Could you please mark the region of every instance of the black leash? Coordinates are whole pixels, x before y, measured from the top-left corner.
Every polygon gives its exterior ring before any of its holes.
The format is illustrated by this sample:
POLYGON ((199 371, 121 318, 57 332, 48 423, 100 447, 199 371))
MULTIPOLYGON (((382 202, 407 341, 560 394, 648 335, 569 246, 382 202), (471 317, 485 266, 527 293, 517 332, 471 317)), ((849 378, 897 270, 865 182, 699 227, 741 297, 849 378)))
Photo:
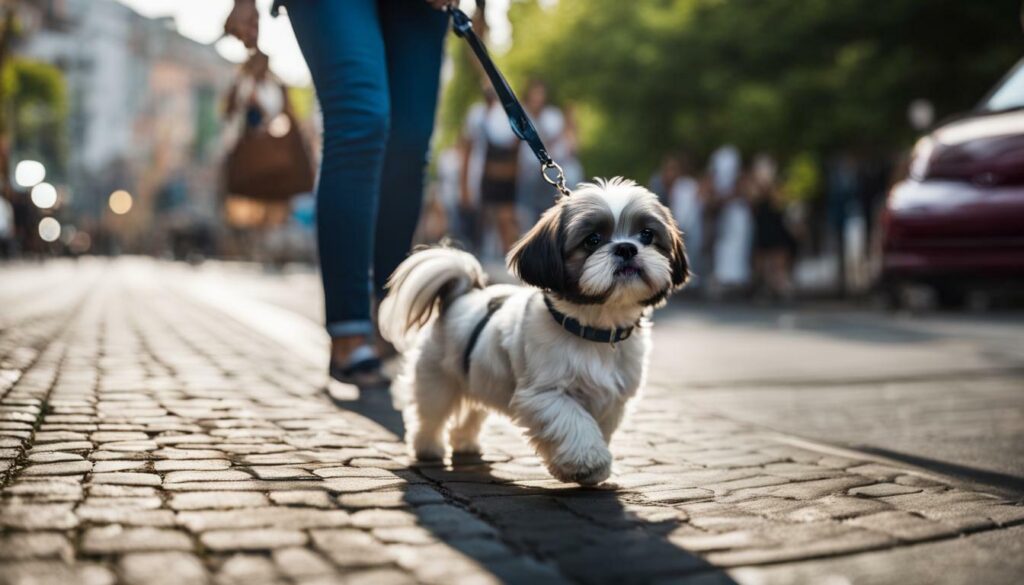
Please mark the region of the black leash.
POLYGON ((461 38, 465 39, 481 64, 491 83, 508 117, 514 134, 527 143, 541 164, 541 173, 546 181, 557 189, 560 196, 569 196, 570 192, 565 183, 565 178, 562 169, 550 156, 534 125, 510 86, 495 65, 483 43, 473 29, 471 20, 462 10, 450 4, 447 9, 452 21, 454 33, 461 38))

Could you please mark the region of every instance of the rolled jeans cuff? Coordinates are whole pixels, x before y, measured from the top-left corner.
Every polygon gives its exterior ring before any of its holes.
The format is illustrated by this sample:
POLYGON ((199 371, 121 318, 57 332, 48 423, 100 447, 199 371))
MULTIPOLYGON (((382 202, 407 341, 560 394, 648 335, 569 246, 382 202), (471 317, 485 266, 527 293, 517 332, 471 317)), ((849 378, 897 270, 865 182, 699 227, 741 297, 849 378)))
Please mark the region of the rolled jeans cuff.
POLYGON ((366 320, 355 320, 353 321, 340 321, 327 324, 326 328, 328 333, 332 338, 359 335, 371 336, 375 330, 372 321, 366 320))

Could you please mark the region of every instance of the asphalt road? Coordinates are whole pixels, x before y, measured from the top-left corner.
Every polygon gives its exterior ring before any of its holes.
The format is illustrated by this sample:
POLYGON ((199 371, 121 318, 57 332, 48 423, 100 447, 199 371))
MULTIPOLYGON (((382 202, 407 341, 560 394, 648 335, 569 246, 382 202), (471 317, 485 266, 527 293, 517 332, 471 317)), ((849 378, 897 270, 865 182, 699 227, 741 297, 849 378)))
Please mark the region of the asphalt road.
POLYGON ((657 316, 652 380, 676 384, 682 400, 694 401, 728 416, 808 438, 853 448, 936 471, 1019 496, 1024 495, 1024 343, 1024 315, 1011 313, 910 315, 830 307, 784 309, 677 303, 657 316))

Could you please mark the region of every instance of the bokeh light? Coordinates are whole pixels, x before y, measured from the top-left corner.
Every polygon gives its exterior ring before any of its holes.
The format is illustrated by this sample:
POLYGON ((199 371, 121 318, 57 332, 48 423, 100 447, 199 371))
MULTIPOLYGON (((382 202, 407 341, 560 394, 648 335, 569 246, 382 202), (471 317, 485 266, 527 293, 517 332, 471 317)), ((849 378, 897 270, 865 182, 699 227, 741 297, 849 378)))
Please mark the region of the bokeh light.
POLYGON ((61 230, 61 225, 57 220, 51 217, 46 217, 41 219, 38 225, 38 231, 40 238, 46 242, 53 242, 60 238, 61 230))
POLYGON ((32 203, 41 209, 50 209, 57 203, 57 192, 53 185, 42 181, 32 188, 31 195, 32 203))
POLYGON ((133 200, 131 194, 124 190, 116 190, 109 196, 108 204, 112 212, 118 215, 123 215, 129 212, 133 204, 133 200))
POLYGON ((31 188, 42 182, 45 178, 46 174, 46 170, 43 164, 37 161, 31 160, 25 160, 18 163, 15 169, 15 180, 22 188, 31 188))

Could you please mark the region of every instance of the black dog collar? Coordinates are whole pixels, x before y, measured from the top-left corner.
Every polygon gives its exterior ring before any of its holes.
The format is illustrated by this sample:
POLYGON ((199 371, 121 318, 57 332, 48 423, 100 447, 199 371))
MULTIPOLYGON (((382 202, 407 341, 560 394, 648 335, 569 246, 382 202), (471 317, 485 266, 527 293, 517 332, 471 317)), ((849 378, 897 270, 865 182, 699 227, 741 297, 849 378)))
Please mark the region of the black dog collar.
POLYGON ((556 309, 548 296, 544 294, 544 302, 553 318, 565 331, 584 339, 595 342, 613 344, 628 339, 635 328, 634 326, 624 328, 608 329, 595 328, 582 325, 579 321, 564 314, 556 309))

